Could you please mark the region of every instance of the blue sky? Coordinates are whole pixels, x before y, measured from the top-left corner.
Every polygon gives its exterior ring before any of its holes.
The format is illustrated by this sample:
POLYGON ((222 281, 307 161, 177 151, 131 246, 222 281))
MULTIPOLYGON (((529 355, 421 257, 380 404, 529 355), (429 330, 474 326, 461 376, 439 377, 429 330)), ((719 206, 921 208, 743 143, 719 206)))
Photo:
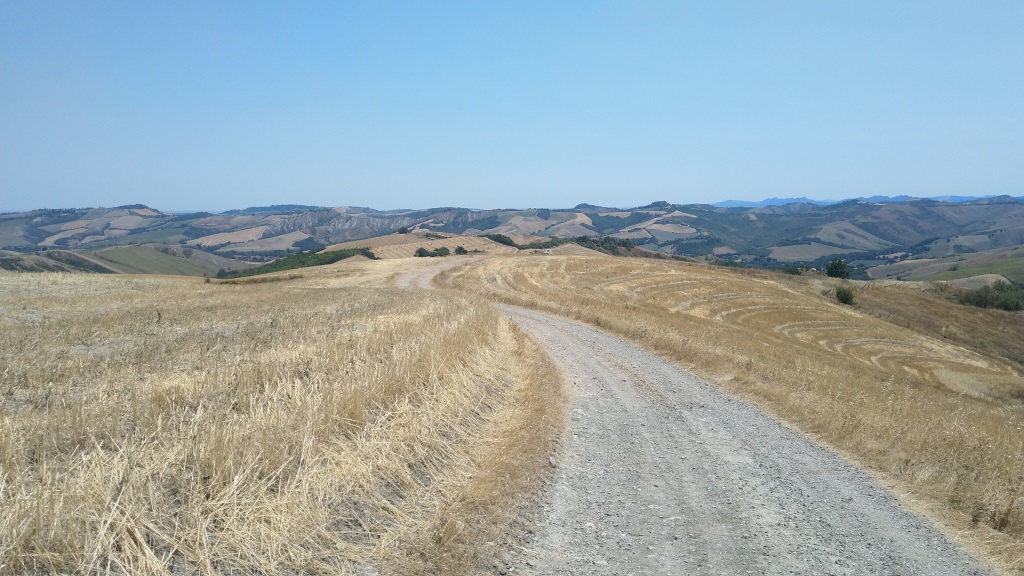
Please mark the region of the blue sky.
POLYGON ((807 196, 826 200, 871 195, 1024 194, 1024 2, 408 2, 61 2, 12 0, 0 3, 0 211, 141 203, 167 210, 216 210, 281 203, 366 206, 382 209, 435 207, 570 207, 582 202, 627 207, 662 199, 680 203, 807 196))

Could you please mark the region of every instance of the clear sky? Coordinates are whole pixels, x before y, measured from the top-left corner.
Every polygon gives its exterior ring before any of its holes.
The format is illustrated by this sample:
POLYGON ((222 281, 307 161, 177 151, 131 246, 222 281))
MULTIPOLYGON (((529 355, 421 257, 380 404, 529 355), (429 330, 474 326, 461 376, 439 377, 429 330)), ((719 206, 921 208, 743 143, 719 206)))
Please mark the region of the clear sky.
POLYGON ((807 196, 824 200, 875 195, 1024 195, 1024 1, 969 1, 553 2, 422 2, 90 1, 6 0, 0 3, 0 211, 142 203, 165 210, 219 210, 269 204, 356 205, 381 209, 436 207, 570 207, 582 202, 627 207, 662 199, 680 203, 807 196))

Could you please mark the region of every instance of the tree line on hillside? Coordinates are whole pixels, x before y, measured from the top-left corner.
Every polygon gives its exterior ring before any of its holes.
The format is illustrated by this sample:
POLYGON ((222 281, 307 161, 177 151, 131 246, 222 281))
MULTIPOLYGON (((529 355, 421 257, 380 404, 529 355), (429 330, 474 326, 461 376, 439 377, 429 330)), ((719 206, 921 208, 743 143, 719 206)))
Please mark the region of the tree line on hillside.
POLYGON ((217 278, 221 279, 245 277, 300 268, 331 264, 358 255, 362 255, 371 259, 377 259, 369 248, 352 248, 348 249, 322 252, 311 250, 290 255, 259 266, 240 270, 227 271, 223 269, 218 271, 217 278))
POLYGON ((1024 290, 1016 286, 1003 281, 997 281, 991 285, 973 290, 965 290, 958 295, 957 299, 960 303, 983 308, 995 308, 1010 311, 1019 311, 1024 309, 1024 290))
MULTIPOLYGON (((1024 289, 1004 281, 997 281, 991 285, 976 289, 959 290, 953 298, 961 304, 985 308, 995 308, 1010 311, 1017 311, 1024 310, 1024 289)), ((830 261, 825 271, 827 276, 842 279, 850 278, 850 271, 844 260, 837 258, 830 261)), ((841 286, 836 289, 836 298, 844 304, 852 304, 854 299, 852 287, 841 286)))
MULTIPOLYGON (((452 252, 446 247, 441 247, 434 250, 428 250, 423 247, 419 247, 414 254, 415 257, 442 257, 449 256, 452 252)), ((460 245, 455 248, 454 254, 459 255, 464 255, 469 254, 469 250, 460 245)))
POLYGON ((597 238, 586 236, 581 236, 569 238, 554 237, 545 241, 537 241, 525 244, 519 244, 510 237, 503 234, 485 234, 481 236, 501 244, 523 250, 535 250, 550 249, 568 243, 574 243, 593 250, 614 255, 619 255, 637 248, 637 244, 632 240, 607 236, 597 238))

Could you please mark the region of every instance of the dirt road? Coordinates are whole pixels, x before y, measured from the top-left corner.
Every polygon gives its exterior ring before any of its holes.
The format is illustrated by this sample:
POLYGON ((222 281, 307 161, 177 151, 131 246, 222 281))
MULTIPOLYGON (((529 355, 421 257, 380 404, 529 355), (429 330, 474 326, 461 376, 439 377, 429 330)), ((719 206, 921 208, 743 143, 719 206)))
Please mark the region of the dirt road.
POLYGON ((455 257, 415 259, 415 263, 418 267, 414 266, 407 272, 398 276, 395 280, 395 285, 400 288, 413 288, 432 289, 432 278, 446 270, 468 264, 480 258, 479 256, 453 256, 455 257))
MULTIPOLYGON (((544 347, 563 371, 575 394, 555 476, 542 500, 539 523, 531 540, 523 543, 498 570, 503 573, 548 575, 583 574, 636 575, 661 574, 958 575, 990 573, 921 518, 901 508, 894 496, 875 484, 867 474, 774 421, 755 408, 702 383, 677 366, 620 339, 587 326, 534 311, 502 306, 501 310, 544 347)), ((429 286, 429 275, 418 274, 406 286, 429 286)))

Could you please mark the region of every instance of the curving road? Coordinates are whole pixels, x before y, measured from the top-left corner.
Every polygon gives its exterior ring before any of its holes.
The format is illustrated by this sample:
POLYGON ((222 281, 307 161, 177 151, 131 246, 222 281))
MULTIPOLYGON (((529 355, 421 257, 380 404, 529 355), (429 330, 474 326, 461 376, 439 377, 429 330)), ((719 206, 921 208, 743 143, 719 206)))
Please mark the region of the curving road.
MULTIPOLYGON (((624 340, 579 323, 520 308, 498 307, 549 352, 571 385, 574 396, 555 476, 543 498, 534 534, 498 568, 499 573, 550 575, 582 574, 635 575, 671 574, 946 575, 991 574, 922 518, 901 508, 897 500, 862 471, 771 419, 757 409, 695 379, 681 368, 624 340)), ((431 273, 413 272, 402 285, 429 287, 431 273)))

